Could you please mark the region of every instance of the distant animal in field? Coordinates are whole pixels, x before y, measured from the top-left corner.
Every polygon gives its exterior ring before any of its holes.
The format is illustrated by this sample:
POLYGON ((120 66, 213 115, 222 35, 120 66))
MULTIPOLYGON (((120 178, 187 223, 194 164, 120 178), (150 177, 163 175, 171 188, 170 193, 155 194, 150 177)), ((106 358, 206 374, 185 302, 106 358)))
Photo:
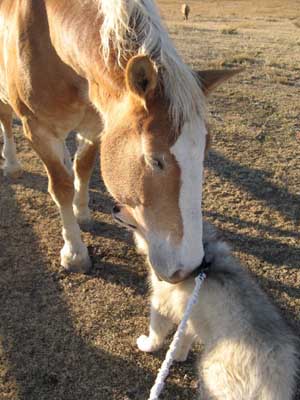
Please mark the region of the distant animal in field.
POLYGON ((189 5, 187 4, 182 4, 181 10, 184 20, 188 20, 189 16, 191 10, 189 5))
MULTIPOLYGON (((244 268, 233 258, 227 245, 218 238, 213 227, 204 222, 204 241, 206 277, 200 290, 198 302, 194 307, 185 332, 174 357, 179 361, 186 360, 192 343, 196 340, 203 344, 204 348, 199 364, 200 384, 199 382, 200 400, 292 400, 294 395, 298 363, 297 346, 298 339, 273 305, 244 268)), ((163 273, 159 275, 150 267, 152 294, 149 336, 142 336, 136 341, 140 350, 146 352, 158 351, 174 324, 179 324, 195 285, 193 274, 188 278, 173 284, 165 280, 163 273)), ((146 246, 137 238, 137 246, 148 255, 146 246)))

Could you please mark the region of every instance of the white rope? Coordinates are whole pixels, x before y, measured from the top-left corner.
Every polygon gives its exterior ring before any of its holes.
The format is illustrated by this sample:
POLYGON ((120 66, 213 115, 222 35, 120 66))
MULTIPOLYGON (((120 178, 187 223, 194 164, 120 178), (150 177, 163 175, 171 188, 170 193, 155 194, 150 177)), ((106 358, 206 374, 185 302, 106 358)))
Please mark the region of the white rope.
POLYGON ((183 335, 186 327, 186 325, 192 311, 193 306, 197 303, 201 286, 206 276, 204 272, 201 272, 195 279, 196 284, 192 294, 189 300, 182 319, 178 327, 168 351, 150 393, 150 396, 148 400, 158 400, 159 396, 164 388, 164 383, 169 373, 169 370, 174 360, 174 358, 179 342, 183 335))

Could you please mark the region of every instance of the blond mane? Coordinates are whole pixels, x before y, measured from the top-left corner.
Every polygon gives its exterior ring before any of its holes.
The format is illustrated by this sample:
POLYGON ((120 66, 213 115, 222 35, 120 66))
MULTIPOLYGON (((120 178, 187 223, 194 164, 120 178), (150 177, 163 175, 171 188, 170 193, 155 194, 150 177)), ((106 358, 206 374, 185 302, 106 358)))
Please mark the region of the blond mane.
POLYGON ((182 121, 188 121, 197 115, 202 115, 204 108, 204 103, 203 96, 198 84, 195 76, 186 64, 182 61, 173 44, 162 21, 154 1, 150 0, 100 0, 99 8, 104 20, 100 31, 103 56, 107 63, 112 50, 114 51, 118 61, 119 66, 123 69, 124 60, 128 54, 138 54, 149 55, 161 72, 162 82, 166 97, 169 99, 170 105, 169 112, 175 127, 178 127, 182 121))

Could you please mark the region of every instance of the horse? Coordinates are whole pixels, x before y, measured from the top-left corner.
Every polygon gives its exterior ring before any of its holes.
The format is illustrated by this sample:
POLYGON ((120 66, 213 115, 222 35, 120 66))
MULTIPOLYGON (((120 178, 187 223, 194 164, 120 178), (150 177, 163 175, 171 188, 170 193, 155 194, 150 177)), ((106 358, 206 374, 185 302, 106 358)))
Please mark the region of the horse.
POLYGON ((181 10, 182 16, 183 14, 183 19, 187 21, 190 13, 190 6, 187 4, 182 4, 181 10))
POLYGON ((193 72, 181 59, 169 37, 153 0, 0 0, 0 115, 4 136, 4 175, 18 175, 21 167, 17 158, 11 123, 13 112, 20 118, 26 138, 42 161, 48 174, 48 190, 60 212, 64 244, 60 253, 62 267, 73 272, 87 272, 91 266, 88 250, 81 237, 80 224, 90 221, 88 186, 97 153, 100 148, 102 177, 106 187, 116 202, 113 213, 116 220, 136 233, 137 238, 147 243, 150 263, 160 276, 169 281, 182 279, 200 264, 203 258, 203 247, 198 245, 202 235, 202 207, 203 163, 207 137, 205 113, 205 96, 216 86, 233 75, 236 71, 215 71, 193 72), (65 142, 70 131, 76 131, 79 144, 72 167, 65 142))

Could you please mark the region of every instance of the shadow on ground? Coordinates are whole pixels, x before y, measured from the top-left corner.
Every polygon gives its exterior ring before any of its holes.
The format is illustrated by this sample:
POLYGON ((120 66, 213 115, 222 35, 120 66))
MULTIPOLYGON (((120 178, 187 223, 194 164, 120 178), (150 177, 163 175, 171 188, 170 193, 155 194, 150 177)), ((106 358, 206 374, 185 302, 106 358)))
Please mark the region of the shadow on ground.
MULTIPOLYGON (((5 232, 1 228, 0 255, 1 270, 0 281, 0 334, 3 351, 1 365, 7 365, 3 378, 3 385, 10 385, 15 381, 19 400, 73 400, 146 399, 154 378, 151 372, 137 363, 103 351, 100 346, 91 346, 75 327, 61 285, 61 280, 68 279, 68 275, 61 274, 60 279, 57 279, 57 273, 52 271, 39 250, 39 241, 29 224, 23 224, 23 217, 15 200, 14 192, 7 181, 0 176, 1 200, 0 226, 6 227, 5 232), (17 227, 22 226, 22 231, 17 227)), ((127 271, 118 275, 121 285, 135 285, 134 277, 127 271)), ((186 395, 190 389, 184 389, 176 385, 170 385, 169 392, 180 396, 183 390, 186 395)), ((22 183, 31 185, 25 173, 22 183)), ((113 275, 117 266, 109 265, 111 275, 113 275)), ((100 274, 105 275, 105 267, 100 274)), ((194 395, 191 390, 190 397, 194 395)))
POLYGON ((300 222, 300 196, 290 193, 286 190, 277 186, 268 180, 269 175, 264 171, 250 168, 243 166, 236 161, 230 160, 215 150, 211 150, 207 161, 207 165, 209 169, 213 170, 216 174, 229 181, 248 192, 255 198, 265 201, 267 206, 278 211, 283 215, 298 223, 300 222))

